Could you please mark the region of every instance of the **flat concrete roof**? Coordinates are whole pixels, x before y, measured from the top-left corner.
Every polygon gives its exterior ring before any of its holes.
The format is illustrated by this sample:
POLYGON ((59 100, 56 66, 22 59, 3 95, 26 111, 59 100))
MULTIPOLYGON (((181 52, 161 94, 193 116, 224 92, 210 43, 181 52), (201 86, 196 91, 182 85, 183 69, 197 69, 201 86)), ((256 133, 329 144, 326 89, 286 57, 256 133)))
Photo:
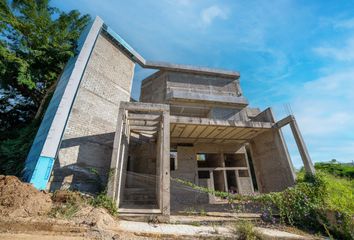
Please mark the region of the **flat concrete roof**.
POLYGON ((160 62, 150 61, 146 60, 125 41, 120 35, 116 33, 107 25, 103 25, 102 32, 108 37, 133 61, 140 65, 141 67, 151 69, 164 70, 180 72, 193 73, 224 77, 238 79, 240 76, 239 72, 235 71, 226 70, 210 68, 206 67, 201 67, 189 65, 173 64, 174 63, 160 62))

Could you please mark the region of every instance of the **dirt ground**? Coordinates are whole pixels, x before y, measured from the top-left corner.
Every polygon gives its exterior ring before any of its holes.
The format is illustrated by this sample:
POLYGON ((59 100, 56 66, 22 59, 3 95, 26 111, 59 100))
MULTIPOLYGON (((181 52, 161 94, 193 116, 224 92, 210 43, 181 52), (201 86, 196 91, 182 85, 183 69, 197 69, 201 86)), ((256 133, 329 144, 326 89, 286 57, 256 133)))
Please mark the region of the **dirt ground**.
MULTIPOLYGON (((109 214, 107 210, 102 208, 95 208, 88 204, 87 197, 78 192, 63 191, 59 191, 53 194, 39 191, 29 184, 21 182, 19 179, 13 176, 4 176, 0 175, 0 239, 24 239, 22 240, 35 239, 41 240, 50 239, 66 239, 70 240, 89 239, 105 239, 109 240, 128 239, 136 240, 155 239, 235 239, 234 229, 226 224, 218 224, 226 222, 231 224, 240 217, 245 218, 244 214, 251 219, 255 218, 254 214, 246 213, 240 213, 236 216, 231 216, 232 212, 221 216, 209 211, 205 216, 179 216, 171 217, 171 224, 162 224, 154 223, 125 221, 109 214)), ((268 228, 258 228, 262 231, 271 236, 277 234, 287 236, 288 233, 268 228)), ((291 239, 312 239, 307 238, 303 235, 297 237, 290 234, 291 239)))
POLYGON ((52 207, 52 201, 50 195, 47 193, 39 191, 29 184, 21 182, 17 177, 0 175, 0 216, 15 217, 30 217, 44 215, 50 211, 52 207))

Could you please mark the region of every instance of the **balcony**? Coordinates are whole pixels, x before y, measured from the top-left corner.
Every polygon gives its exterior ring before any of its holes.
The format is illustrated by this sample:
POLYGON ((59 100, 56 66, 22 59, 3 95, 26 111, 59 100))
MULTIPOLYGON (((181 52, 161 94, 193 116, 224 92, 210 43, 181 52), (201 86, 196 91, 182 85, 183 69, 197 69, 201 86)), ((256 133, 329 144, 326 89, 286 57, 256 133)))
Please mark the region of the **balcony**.
POLYGON ((196 90, 193 91, 180 89, 168 89, 166 95, 166 100, 171 103, 172 102, 183 102, 187 101, 192 102, 197 102, 204 103, 228 105, 235 107, 242 108, 247 107, 248 103, 247 99, 241 96, 219 94, 216 92, 207 93, 205 92, 200 92, 196 90))

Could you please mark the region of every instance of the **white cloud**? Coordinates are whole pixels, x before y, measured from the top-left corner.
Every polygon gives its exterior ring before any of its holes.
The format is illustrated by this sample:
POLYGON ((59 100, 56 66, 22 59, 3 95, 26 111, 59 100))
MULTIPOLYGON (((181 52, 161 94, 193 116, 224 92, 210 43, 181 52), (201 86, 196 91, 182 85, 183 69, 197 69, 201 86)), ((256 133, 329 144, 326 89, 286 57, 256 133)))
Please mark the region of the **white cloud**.
POLYGON ((325 57, 334 58, 337 60, 342 61, 349 61, 354 60, 354 37, 350 38, 350 40, 349 38, 343 47, 327 46, 322 46, 315 48, 314 49, 315 53, 316 53, 321 56, 325 57))
MULTIPOLYGON (((354 137, 353 133, 354 127, 354 98, 353 94, 354 88, 354 69, 347 68, 338 70, 331 74, 327 74, 319 78, 304 84, 296 89, 295 94, 290 103, 307 146, 313 161, 328 161, 334 158, 342 162, 351 162, 354 158, 354 137)), ((290 129, 285 129, 284 134, 289 147, 290 153, 294 164, 297 168, 301 167, 302 162, 290 129)), ((279 120, 284 116, 279 116, 279 120)))
POLYGON ((178 4, 186 6, 192 4, 193 0, 172 0, 178 4))
POLYGON ((201 19, 204 24, 207 25, 211 24, 216 18, 227 19, 227 11, 224 9, 223 9, 217 5, 214 5, 207 8, 203 9, 200 15, 201 15, 201 19))
POLYGON ((333 24, 335 28, 343 28, 347 29, 354 28, 354 18, 349 18, 351 19, 347 19, 339 21, 335 21, 333 24))
POLYGON ((354 98, 352 95, 354 88, 354 70, 351 69, 345 70, 328 75, 307 83, 297 91, 297 95, 293 101, 293 108, 305 134, 312 137, 328 136, 329 138, 333 134, 343 135, 350 129, 354 129, 354 98))

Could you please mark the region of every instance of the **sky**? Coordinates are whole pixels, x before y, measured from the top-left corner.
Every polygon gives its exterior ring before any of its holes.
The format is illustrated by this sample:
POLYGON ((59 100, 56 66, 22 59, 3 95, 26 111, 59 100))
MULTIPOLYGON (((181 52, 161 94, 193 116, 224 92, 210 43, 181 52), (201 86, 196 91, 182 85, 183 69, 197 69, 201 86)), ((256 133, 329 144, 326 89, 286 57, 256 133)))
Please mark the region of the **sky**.
MULTIPOLYGON (((230 0, 137 0, 133 1, 113 0, 54 0, 51 4, 65 11, 76 9, 93 17, 99 16, 147 60, 162 61, 239 71, 243 93, 250 103, 250 107, 258 107, 262 110, 271 106, 279 120, 291 113, 295 115, 313 162, 336 160, 342 162, 354 162, 354 1, 330 1, 280 0, 270 1, 250 0, 246 1, 230 0)), ((289 127, 285 127, 284 133, 294 166, 298 168, 303 165, 289 127)), ((139 100, 141 79, 152 73, 138 67, 135 72, 132 97, 139 100)))

